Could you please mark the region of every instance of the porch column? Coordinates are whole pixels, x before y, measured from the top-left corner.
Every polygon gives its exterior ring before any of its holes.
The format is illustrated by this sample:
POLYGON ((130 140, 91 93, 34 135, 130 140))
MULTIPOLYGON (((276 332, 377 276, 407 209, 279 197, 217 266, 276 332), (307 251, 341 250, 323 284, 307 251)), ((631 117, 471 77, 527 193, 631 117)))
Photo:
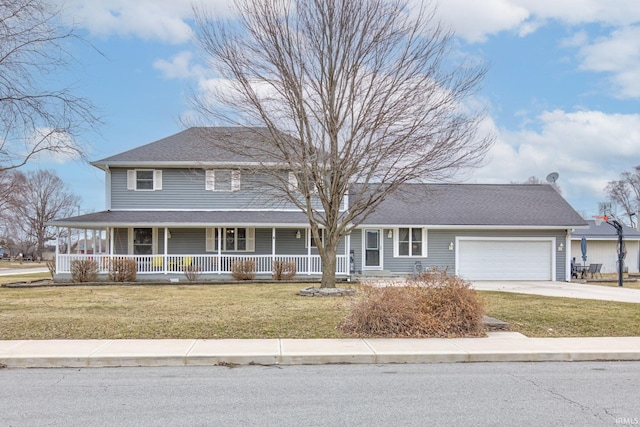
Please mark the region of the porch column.
POLYGON ((351 273, 350 268, 350 233, 351 235, 350 231, 345 237, 345 263, 346 273, 347 277, 349 277, 351 273))
POLYGON ((274 261, 275 263, 276 249, 276 229, 274 226, 272 229, 272 266, 274 261))
POLYGON ((308 255, 307 264, 308 262, 307 269, 307 275, 311 275, 311 246, 310 242, 311 238, 311 229, 309 226, 306 231, 306 236, 305 236, 308 252, 307 257, 308 255))
POLYGON ((218 258, 218 267, 217 265, 218 274, 221 274, 222 268, 221 248, 222 246, 222 228, 218 226, 218 247, 218 252, 217 250, 218 258))
POLYGON ((55 272, 57 275, 58 271, 59 265, 60 264, 58 256, 59 256, 60 235, 60 234, 58 225, 57 227, 56 225, 56 240, 55 259, 55 272))
POLYGON ((67 251, 67 255, 70 255, 71 253, 71 228, 69 227, 67 227, 68 235, 67 239, 68 239, 67 251))
POLYGON ((168 238, 169 232, 168 227, 164 227, 164 248, 163 261, 163 265, 164 275, 168 274, 168 268, 167 270, 168 264, 167 256, 168 254, 168 238))
POLYGON ((114 229, 115 228, 111 227, 109 229, 109 247, 110 245, 109 251, 109 255, 113 255, 114 253, 114 229))

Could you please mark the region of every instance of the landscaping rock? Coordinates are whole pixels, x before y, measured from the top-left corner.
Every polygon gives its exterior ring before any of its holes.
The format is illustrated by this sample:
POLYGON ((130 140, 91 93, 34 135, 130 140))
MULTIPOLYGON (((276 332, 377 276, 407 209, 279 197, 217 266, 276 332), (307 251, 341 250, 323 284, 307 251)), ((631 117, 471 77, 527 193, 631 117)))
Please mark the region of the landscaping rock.
POLYGON ((299 294, 302 296, 321 297, 329 297, 346 296, 350 296, 355 295, 356 292, 354 288, 328 288, 312 287, 308 287, 300 290, 299 294))

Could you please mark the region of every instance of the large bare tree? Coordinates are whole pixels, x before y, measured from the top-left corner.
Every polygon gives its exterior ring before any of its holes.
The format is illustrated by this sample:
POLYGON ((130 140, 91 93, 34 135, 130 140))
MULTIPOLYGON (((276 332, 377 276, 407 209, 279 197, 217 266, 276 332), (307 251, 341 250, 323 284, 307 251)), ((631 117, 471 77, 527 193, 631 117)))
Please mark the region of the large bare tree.
POLYGON ((48 152, 77 156, 82 154, 82 148, 76 139, 82 132, 93 128, 98 121, 91 103, 86 99, 75 95, 72 87, 60 84, 58 72, 63 71, 74 59, 67 49, 67 42, 79 39, 72 29, 66 30, 59 23, 60 10, 42 0, 0 0, 0 171, 21 167, 39 153, 48 152))
POLYGON ((193 98, 195 109, 201 113, 207 123, 229 123, 266 128, 265 144, 257 149, 237 141, 225 147, 252 157, 271 178, 274 186, 306 215, 323 264, 322 287, 335 287, 336 258, 339 241, 376 209, 386 197, 407 182, 449 179, 462 168, 478 165, 493 141, 493 137, 478 137, 477 130, 485 111, 473 103, 473 96, 486 71, 482 65, 451 61, 452 33, 441 26, 428 6, 416 10, 399 1, 373 0, 237 0, 238 21, 222 21, 202 8, 195 8, 198 40, 217 74, 218 87, 193 98), (349 209, 344 210, 347 193, 349 209), (350 191, 355 183, 358 191, 350 191))
POLYGON ((72 216, 78 207, 80 200, 78 196, 71 192, 63 181, 53 171, 47 170, 28 171, 25 175, 17 170, 12 172, 22 184, 19 191, 11 198, 9 206, 6 210, 6 217, 21 236, 35 244, 35 255, 41 257, 46 242, 56 237, 54 227, 47 226, 47 222, 57 219, 72 216))
POLYGON ((636 166, 633 171, 626 171, 621 174, 619 180, 610 181, 605 188, 605 191, 610 200, 624 210, 628 223, 631 227, 635 227, 636 223, 634 220, 640 208, 640 166, 636 166))

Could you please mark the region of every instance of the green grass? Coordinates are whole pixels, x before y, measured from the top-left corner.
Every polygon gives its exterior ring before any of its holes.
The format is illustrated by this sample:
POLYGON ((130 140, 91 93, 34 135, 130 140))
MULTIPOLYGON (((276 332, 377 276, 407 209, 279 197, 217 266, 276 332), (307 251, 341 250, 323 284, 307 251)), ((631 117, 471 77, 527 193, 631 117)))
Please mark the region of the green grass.
MULTIPOLYGON (((349 298, 318 298, 302 297, 297 295, 303 284, 260 284, 207 285, 81 286, 30 288, 0 288, 0 339, 112 339, 135 338, 146 339, 177 338, 347 338, 336 327, 348 311, 349 298)), ((478 292, 485 304, 486 314, 510 323, 511 329, 532 337, 618 336, 640 336, 640 306, 636 304, 548 297, 498 292, 478 292)))

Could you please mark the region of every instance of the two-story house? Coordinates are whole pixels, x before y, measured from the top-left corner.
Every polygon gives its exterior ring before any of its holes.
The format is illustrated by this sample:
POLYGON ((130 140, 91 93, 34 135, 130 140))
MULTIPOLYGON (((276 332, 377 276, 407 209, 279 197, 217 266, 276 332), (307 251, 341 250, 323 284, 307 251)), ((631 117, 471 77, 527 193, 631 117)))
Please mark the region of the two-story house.
MULTIPOLYGON (((305 215, 295 206, 276 194, 268 181, 272 177, 250 168, 251 157, 221 147, 242 139, 243 145, 260 144, 260 134, 244 128, 191 128, 174 135, 92 163, 105 172, 106 211, 52 221, 59 230, 66 228, 69 235, 96 241, 91 254, 57 251, 56 279, 69 279, 71 259, 97 259, 104 275, 110 257, 129 257, 136 260, 138 280, 179 279, 186 266, 197 266, 204 279, 229 278, 233 261, 250 258, 255 261, 257 277, 271 277, 273 260, 294 261, 298 276, 317 277, 321 275, 322 265, 305 215)), ((337 278, 348 278, 355 274, 410 274, 417 269, 444 268, 467 279, 544 280, 569 280, 571 232, 574 228, 585 226, 585 222, 550 185, 406 184, 404 196, 390 197, 371 215, 340 242, 337 260, 337 278)), ((291 182, 290 171, 282 169, 282 180, 291 182)), ((343 209, 349 209, 349 197, 345 194, 343 209)), ((350 193, 359 191, 355 182, 350 193)))

